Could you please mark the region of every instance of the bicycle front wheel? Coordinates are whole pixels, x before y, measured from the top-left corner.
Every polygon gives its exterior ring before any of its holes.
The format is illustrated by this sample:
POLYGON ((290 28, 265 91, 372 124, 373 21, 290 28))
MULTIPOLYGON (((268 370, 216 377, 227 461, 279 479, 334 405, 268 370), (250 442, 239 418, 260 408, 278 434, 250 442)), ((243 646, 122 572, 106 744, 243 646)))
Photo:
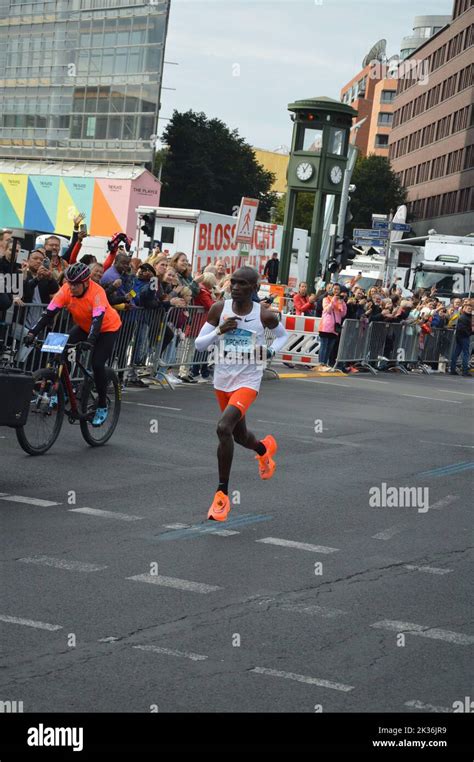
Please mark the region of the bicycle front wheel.
POLYGON ((63 384, 58 380, 57 373, 51 369, 40 369, 33 374, 34 384, 26 424, 22 427, 16 428, 16 434, 19 444, 25 452, 31 455, 41 455, 48 451, 59 436, 64 417, 64 407, 65 401, 63 384))
POLYGON ((104 423, 99 426, 93 426, 92 423, 98 404, 98 397, 95 383, 92 378, 86 378, 83 384, 81 398, 81 413, 85 416, 80 422, 81 433, 86 442, 93 447, 103 446, 110 438, 113 434, 119 420, 121 405, 121 391, 118 379, 116 374, 111 368, 106 368, 107 384, 107 404, 108 414, 104 423))

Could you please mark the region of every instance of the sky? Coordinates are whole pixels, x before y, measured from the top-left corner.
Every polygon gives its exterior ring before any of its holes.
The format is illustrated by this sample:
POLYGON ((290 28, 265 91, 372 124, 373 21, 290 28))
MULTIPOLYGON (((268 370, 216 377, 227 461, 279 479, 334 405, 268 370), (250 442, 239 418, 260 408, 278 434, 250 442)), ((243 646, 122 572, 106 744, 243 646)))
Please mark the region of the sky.
MULTIPOLYGON (((339 100, 341 87, 360 71, 363 59, 377 40, 386 38, 388 57, 399 53, 401 38, 411 34, 414 16, 423 15, 451 15, 453 0, 172 0, 166 48, 163 89, 162 96, 161 117, 171 117, 174 109, 202 111, 209 117, 217 117, 256 147, 272 150, 291 143, 292 124, 287 104, 306 97, 327 96, 339 100)), ((167 124, 163 119, 159 124, 159 135, 167 124)))

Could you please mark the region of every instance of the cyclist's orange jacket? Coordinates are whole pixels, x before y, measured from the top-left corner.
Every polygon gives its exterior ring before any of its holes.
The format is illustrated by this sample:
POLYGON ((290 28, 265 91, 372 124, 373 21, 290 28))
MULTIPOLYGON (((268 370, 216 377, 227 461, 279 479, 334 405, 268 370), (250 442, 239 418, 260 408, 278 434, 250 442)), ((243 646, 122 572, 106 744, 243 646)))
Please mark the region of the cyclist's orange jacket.
POLYGON ((103 314, 103 318, 100 329, 100 333, 116 331, 121 327, 121 320, 117 312, 110 306, 104 289, 94 281, 90 280, 88 289, 82 297, 76 297, 72 295, 69 284, 65 283, 55 295, 48 306, 48 311, 65 308, 69 311, 75 323, 86 332, 89 333, 93 319, 103 314))

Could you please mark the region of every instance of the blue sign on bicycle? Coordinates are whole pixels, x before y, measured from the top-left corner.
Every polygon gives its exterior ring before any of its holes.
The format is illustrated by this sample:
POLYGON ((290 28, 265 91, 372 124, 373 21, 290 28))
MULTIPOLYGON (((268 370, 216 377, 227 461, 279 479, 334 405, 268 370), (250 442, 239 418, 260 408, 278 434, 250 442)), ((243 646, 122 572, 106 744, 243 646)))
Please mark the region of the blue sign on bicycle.
POLYGON ((57 353, 59 354, 63 352, 66 346, 69 336, 68 334, 49 332, 45 340, 41 349, 42 352, 57 353))

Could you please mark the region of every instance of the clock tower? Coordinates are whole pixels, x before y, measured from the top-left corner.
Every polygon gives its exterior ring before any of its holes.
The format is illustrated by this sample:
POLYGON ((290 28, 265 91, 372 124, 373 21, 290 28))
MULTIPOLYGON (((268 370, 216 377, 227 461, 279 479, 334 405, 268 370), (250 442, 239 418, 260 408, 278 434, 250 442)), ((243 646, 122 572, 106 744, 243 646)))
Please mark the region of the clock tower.
POLYGON ((293 112, 291 118, 294 123, 293 136, 287 175, 287 191, 279 277, 280 283, 287 283, 288 279, 298 194, 307 192, 314 194, 314 202, 311 231, 311 241, 308 265, 307 279, 310 289, 319 273, 320 252, 326 209, 329 197, 334 196, 334 208, 333 217, 328 223, 337 222, 343 186, 344 172, 347 161, 350 129, 357 112, 350 106, 326 97, 321 97, 297 101, 288 105, 288 110, 293 112))

